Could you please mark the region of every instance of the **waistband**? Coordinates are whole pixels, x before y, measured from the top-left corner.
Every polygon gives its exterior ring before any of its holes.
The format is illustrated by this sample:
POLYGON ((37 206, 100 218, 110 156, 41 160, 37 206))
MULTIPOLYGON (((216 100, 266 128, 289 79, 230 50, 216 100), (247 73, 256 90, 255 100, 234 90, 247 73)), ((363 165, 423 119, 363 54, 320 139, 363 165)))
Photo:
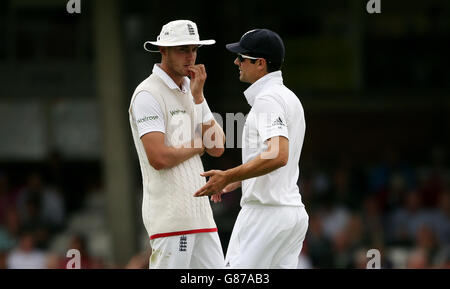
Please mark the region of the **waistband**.
POLYGON ((216 232, 219 230, 216 228, 206 228, 204 229, 198 229, 182 231, 171 232, 155 234, 150 236, 150 240, 163 237, 167 237, 181 235, 194 234, 199 233, 216 232))
POLYGON ((305 207, 304 204, 298 205, 288 205, 270 204, 263 204, 256 202, 250 202, 242 205, 241 208, 247 208, 245 207, 254 208, 294 208, 303 208, 305 207))

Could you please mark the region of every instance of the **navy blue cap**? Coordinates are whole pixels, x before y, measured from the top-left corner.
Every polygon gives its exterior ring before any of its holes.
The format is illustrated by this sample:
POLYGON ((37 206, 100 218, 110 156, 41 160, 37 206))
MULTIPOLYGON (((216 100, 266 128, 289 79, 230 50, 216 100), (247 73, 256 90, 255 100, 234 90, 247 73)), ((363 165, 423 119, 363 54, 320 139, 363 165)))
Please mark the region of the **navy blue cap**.
POLYGON ((228 50, 234 53, 248 55, 248 56, 265 58, 266 60, 276 64, 282 64, 284 60, 285 52, 285 48, 282 40, 278 34, 268 29, 255 29, 245 33, 241 38, 239 42, 229 44, 225 45, 228 50))

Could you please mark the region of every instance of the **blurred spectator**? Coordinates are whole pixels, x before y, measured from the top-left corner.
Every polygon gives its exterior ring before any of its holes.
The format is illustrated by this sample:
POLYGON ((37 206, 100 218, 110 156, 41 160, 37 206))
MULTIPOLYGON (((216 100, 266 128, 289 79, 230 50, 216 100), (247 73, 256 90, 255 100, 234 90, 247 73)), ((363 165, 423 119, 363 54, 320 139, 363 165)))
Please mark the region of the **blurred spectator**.
POLYGON ((352 259, 353 264, 352 268, 357 269, 366 269, 367 267, 368 260, 367 255, 367 249, 365 248, 361 248, 357 250, 356 250, 353 255, 353 261, 352 259))
POLYGON ((18 207, 20 215, 23 221, 24 225, 34 227, 46 227, 52 232, 60 229, 64 223, 65 211, 64 201, 61 195, 56 189, 48 187, 43 183, 42 178, 39 173, 31 173, 28 177, 26 186, 21 190, 18 202, 18 207))
POLYGON ((65 260, 64 260, 57 254, 53 253, 49 253, 47 254, 46 263, 46 269, 65 269, 64 264, 65 266, 65 260))
POLYGON ((17 194, 10 189, 10 185, 8 176, 0 170, 0 226, 3 222, 4 224, 5 215, 8 209, 8 208, 15 207, 16 202, 17 194))
POLYGON ((7 257, 6 252, 4 252, 0 251, 0 270, 3 269, 8 269, 6 263, 6 259, 7 257))
POLYGON ((333 268, 333 254, 330 240, 326 238, 323 232, 322 220, 319 214, 313 212, 310 216, 310 220, 308 232, 307 232, 304 246, 308 252, 313 268, 333 268))
POLYGON ((443 266, 447 262, 448 254, 449 244, 439 244, 438 240, 437 240, 435 232, 430 227, 426 225, 422 225, 417 233, 416 250, 422 250, 426 255, 427 263, 431 268, 443 266))
POLYGON ((365 183, 364 177, 361 173, 355 166, 351 158, 347 155, 343 154, 340 158, 336 168, 333 173, 333 198, 335 203, 342 205, 346 207, 351 210, 357 209, 360 205, 361 201, 365 195, 364 191, 365 183))
POLYGON ((323 214, 323 232, 325 236, 329 239, 334 239, 335 235, 342 231, 346 227, 350 217, 350 212, 345 206, 329 203, 324 207, 323 214))
POLYGON ((335 234, 333 238, 333 246, 334 264, 333 268, 344 269, 351 268, 352 262, 352 255, 351 241, 345 229, 343 229, 335 234))
POLYGON ((415 186, 415 177, 413 168, 408 164, 402 162, 398 152, 390 148, 386 148, 381 158, 382 161, 370 168, 368 175, 368 193, 374 193, 379 196, 381 208, 383 211, 388 210, 398 205, 402 198, 402 192, 410 190, 415 186))
POLYGON ((394 209, 389 219, 387 231, 389 235, 388 240, 389 244, 397 245, 412 246, 414 239, 419 228, 427 219, 426 215, 422 208, 420 197, 417 191, 411 191, 406 195, 403 206, 398 208, 394 209))
POLYGON ((428 258, 427 253, 424 249, 420 249, 413 250, 411 254, 409 256, 407 264, 407 269, 425 269, 429 268, 429 262, 428 258))
POLYGON ((148 269, 149 267, 149 261, 151 254, 151 248, 150 248, 139 253, 132 257, 128 263, 125 267, 125 269, 148 269))
POLYGON ((426 207, 435 207, 438 205, 439 197, 440 193, 444 191, 445 187, 445 179, 449 172, 445 167, 445 152, 442 148, 438 147, 434 147, 430 152, 431 164, 429 167, 422 167, 419 173, 419 178, 418 191, 420 195, 422 203, 426 207))
POLYGON ((345 229, 347 237, 348 235, 349 241, 349 247, 353 250, 355 250, 361 247, 363 247, 367 245, 367 238, 366 240, 367 235, 364 230, 364 227, 361 215, 357 214, 353 214, 350 218, 350 219, 346 228, 345 229))
POLYGON ((1 171, 0 172, 0 224, 4 223, 3 222, 4 216, 4 212, 5 214, 6 210, 10 205, 9 199, 8 188, 9 185, 7 176, 1 171))
POLYGON ((419 181, 418 192, 424 207, 436 207, 438 204, 438 199, 440 194, 444 189, 444 181, 440 171, 435 170, 424 170, 420 171, 419 176, 419 181))
POLYGON ((65 169, 63 165, 63 161, 61 155, 59 151, 53 148, 49 153, 46 159, 45 168, 45 176, 48 182, 51 186, 60 187, 60 188, 64 186, 64 178, 67 177, 65 173, 65 169))
POLYGON ((384 235, 385 235, 383 223, 384 223, 383 216, 382 212, 381 212, 379 203, 375 195, 370 195, 363 199, 361 216, 364 230, 364 235, 366 239, 367 245, 374 247, 380 247, 384 242, 384 235))
POLYGON ((12 269, 46 269, 46 256, 44 252, 40 250, 35 247, 35 237, 32 231, 22 231, 20 235, 19 242, 18 246, 11 251, 6 260, 7 268, 12 269))
POLYGON ((440 194, 438 201, 438 208, 434 209, 432 214, 433 214, 431 223, 434 225, 434 229, 437 235, 437 237, 441 244, 450 245, 450 191, 445 191, 440 194))
POLYGON ((14 207, 11 207, 6 209, 5 215, 5 219, 3 223, 4 224, 0 224, 0 252, 5 252, 10 250, 16 246, 19 236, 18 237, 19 231, 20 223, 18 214, 14 207))

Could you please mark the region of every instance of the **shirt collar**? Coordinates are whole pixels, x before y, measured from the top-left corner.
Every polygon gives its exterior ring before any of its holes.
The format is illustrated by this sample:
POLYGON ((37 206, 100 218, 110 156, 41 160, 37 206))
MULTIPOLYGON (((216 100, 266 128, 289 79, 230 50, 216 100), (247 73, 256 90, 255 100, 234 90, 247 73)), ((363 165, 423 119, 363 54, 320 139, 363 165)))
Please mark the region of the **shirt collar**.
POLYGON ((256 97, 267 85, 278 84, 283 84, 283 81, 281 69, 277 71, 273 72, 267 74, 259 79, 244 91, 244 94, 250 106, 253 106, 256 97))
POLYGON ((186 93, 190 91, 190 81, 188 77, 183 77, 182 89, 180 89, 176 83, 173 80, 164 70, 160 68, 160 64, 154 64, 154 66, 152 72, 154 74, 161 78, 166 85, 171 89, 177 89, 182 92, 186 93))

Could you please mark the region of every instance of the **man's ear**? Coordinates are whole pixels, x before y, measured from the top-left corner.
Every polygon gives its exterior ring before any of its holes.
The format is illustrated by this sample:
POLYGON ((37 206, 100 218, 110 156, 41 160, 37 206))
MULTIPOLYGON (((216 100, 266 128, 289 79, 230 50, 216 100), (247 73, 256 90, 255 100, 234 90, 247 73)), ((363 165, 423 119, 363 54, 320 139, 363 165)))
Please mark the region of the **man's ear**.
POLYGON ((259 62, 258 67, 259 69, 264 71, 264 69, 267 73, 268 69, 267 67, 267 63, 266 59, 262 58, 258 59, 259 62))

